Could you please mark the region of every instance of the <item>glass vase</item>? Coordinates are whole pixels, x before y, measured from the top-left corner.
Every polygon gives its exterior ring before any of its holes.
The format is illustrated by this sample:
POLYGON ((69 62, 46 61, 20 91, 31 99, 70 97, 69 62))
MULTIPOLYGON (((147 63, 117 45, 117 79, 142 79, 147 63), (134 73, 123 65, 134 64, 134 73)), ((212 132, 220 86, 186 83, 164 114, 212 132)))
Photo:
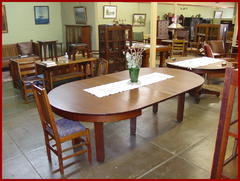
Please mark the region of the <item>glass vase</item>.
POLYGON ((140 68, 138 67, 134 68, 129 68, 129 70, 130 82, 135 83, 139 82, 138 81, 139 74, 140 68))

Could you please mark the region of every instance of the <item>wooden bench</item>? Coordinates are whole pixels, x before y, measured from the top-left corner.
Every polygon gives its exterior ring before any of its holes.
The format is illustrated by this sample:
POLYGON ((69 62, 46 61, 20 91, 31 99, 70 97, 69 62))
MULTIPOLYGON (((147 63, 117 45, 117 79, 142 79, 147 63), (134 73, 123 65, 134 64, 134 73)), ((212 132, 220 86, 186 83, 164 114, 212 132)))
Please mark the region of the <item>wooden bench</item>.
POLYGON ((8 44, 2 45, 2 68, 4 69, 9 68, 10 59, 11 60, 16 60, 29 57, 33 57, 35 59, 39 59, 39 47, 38 43, 33 42, 33 41, 29 41, 29 43, 31 42, 32 44, 32 54, 30 55, 26 55, 24 58, 22 53, 18 47, 18 43, 12 44, 8 44))

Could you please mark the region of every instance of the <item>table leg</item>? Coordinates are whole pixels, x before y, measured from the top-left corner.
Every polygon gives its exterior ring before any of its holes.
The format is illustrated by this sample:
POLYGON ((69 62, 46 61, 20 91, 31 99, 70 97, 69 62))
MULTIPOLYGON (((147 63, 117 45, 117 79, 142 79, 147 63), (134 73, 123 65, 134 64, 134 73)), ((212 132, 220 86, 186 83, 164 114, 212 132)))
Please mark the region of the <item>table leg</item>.
POLYGON ((138 118, 134 117, 136 118, 131 118, 130 121, 130 134, 132 135, 136 135, 136 119, 138 118))
POLYGON ((158 111, 158 103, 157 103, 153 105, 153 113, 157 113, 158 111))
POLYGON ((95 139, 96 155, 96 157, 97 161, 102 162, 103 162, 105 158, 104 143, 103 127, 103 123, 101 122, 96 122, 94 123, 95 139))
POLYGON ((183 93, 178 96, 178 100, 177 115, 177 120, 178 122, 182 122, 183 121, 184 109, 185 97, 185 93, 183 93))
POLYGON ((164 59, 163 55, 164 53, 165 52, 160 52, 160 58, 159 67, 163 67, 164 59))

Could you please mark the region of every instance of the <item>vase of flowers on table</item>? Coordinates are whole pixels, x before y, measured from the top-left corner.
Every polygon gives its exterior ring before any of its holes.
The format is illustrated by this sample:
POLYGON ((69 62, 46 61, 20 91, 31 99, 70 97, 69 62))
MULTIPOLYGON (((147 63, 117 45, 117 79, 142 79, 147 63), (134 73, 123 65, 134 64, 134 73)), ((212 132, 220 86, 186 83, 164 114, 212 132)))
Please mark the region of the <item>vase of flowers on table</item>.
POLYGON ((137 83, 138 81, 139 73, 142 62, 142 54, 144 50, 145 49, 137 45, 134 46, 130 47, 129 47, 127 51, 125 52, 127 63, 128 68, 129 70, 130 82, 133 83, 137 83))

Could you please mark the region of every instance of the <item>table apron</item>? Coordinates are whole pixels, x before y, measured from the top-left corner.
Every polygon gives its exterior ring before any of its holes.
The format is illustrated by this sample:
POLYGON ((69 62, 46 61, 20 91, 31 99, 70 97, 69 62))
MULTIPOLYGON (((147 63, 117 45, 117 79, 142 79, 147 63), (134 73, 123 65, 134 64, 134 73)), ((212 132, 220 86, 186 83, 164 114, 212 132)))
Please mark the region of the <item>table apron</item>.
POLYGON ((65 118, 70 119, 75 121, 90 122, 109 122, 120 121, 122 120, 134 118, 141 115, 142 114, 142 110, 140 109, 132 111, 121 113, 105 115, 94 115, 88 114, 90 115, 85 114, 71 113, 65 111, 59 110, 53 107, 52 108, 54 113, 65 118))

